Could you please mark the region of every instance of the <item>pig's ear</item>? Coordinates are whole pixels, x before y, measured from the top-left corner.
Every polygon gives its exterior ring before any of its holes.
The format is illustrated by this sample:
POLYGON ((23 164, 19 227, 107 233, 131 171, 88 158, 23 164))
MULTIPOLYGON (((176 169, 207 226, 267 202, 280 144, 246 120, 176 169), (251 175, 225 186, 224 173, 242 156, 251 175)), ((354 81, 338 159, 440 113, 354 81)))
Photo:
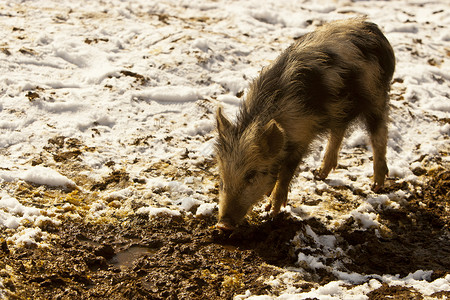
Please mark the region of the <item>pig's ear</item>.
POLYGON ((264 128, 263 135, 262 133, 260 144, 263 155, 267 157, 274 157, 278 155, 285 145, 285 139, 286 139, 284 131, 281 127, 275 120, 271 120, 264 128))
POLYGON ((230 121, 224 116, 222 111, 222 107, 218 107, 216 114, 217 128, 217 129, 220 135, 221 134, 227 131, 232 125, 230 121))

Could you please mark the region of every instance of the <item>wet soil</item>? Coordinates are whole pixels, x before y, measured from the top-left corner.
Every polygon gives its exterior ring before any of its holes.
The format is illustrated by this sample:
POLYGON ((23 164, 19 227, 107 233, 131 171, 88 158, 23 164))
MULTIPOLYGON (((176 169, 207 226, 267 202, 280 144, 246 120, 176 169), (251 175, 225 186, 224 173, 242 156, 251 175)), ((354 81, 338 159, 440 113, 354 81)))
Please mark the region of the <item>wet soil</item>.
MULTIPOLYGON (((335 235, 337 244, 346 254, 345 271, 363 274, 398 274, 402 276, 418 270, 434 270, 430 281, 450 274, 450 171, 443 168, 425 172, 429 183, 419 186, 390 185, 385 192, 409 189, 410 195, 400 209, 386 209, 380 211, 380 222, 388 229, 383 232, 373 229, 361 231, 352 218, 334 231, 329 231, 318 219, 298 220, 284 213, 273 219, 252 216, 250 223, 245 224, 232 233, 223 233, 214 228, 215 215, 208 217, 194 217, 190 215, 149 217, 145 215, 135 215, 108 223, 87 223, 68 220, 58 226, 52 225, 42 229, 54 235, 48 248, 27 247, 12 249, 2 239, 0 250, 0 270, 8 270, 0 274, 1 279, 10 299, 231 299, 234 295, 243 294, 248 290, 253 294, 279 295, 283 288, 270 285, 267 280, 286 271, 286 267, 297 267, 297 257, 300 252, 308 254, 319 250, 312 240, 304 239, 300 247, 293 247, 292 239, 308 226, 318 235, 335 235)), ((411 288, 384 285, 368 294, 370 299, 424 299, 420 293, 411 288)), ((325 269, 307 270, 296 286, 304 291, 336 279, 335 275, 325 269)), ((437 299, 450 297, 450 292, 441 292, 434 295, 437 299)), ((330 266, 336 258, 329 257, 325 263, 330 266)))
MULTIPOLYGON (((379 212, 381 218, 388 229, 381 237, 374 232, 357 230, 350 230, 353 220, 349 219, 347 224, 338 229, 338 233, 352 248, 348 253, 352 258, 352 263, 347 266, 351 270, 359 273, 372 274, 398 274, 405 276, 417 270, 434 270, 436 274, 446 273, 450 271, 450 171, 439 170, 431 178, 427 185, 413 191, 407 202, 402 204, 402 209, 386 209, 379 212)), ((385 192, 404 189, 403 183, 399 185, 391 185, 385 192)))
POLYGON ((215 220, 211 218, 158 217, 149 221, 148 216, 136 216, 125 220, 120 224, 112 224, 98 225, 67 222, 54 232, 60 237, 47 249, 29 249, 23 248, 12 254, 4 243, 2 247, 1 260, 15 270, 16 279, 3 281, 5 286, 10 289, 12 298, 31 298, 38 294, 41 299, 62 299, 66 298, 79 299, 104 298, 121 299, 200 299, 204 298, 219 299, 231 298, 235 293, 244 292, 248 289, 255 293, 266 294, 271 288, 259 278, 267 278, 280 272, 277 268, 268 263, 274 263, 282 266, 294 262, 288 255, 286 245, 279 245, 287 241, 281 236, 288 221, 282 221, 271 224, 273 244, 263 248, 260 243, 265 237, 261 234, 253 239, 253 244, 244 242, 241 238, 233 239, 228 243, 228 239, 213 228, 215 220))

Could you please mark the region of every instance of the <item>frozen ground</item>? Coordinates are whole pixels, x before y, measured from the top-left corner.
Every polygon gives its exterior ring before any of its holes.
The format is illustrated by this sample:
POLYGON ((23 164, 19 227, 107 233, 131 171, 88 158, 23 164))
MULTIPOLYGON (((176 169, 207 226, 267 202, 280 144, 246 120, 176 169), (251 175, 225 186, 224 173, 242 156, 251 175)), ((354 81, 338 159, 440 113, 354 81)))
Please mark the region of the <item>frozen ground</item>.
MULTIPOLYGON (((292 187, 286 216, 298 220, 319 220, 328 233, 320 235, 308 224, 288 241, 296 260, 294 265, 282 267, 278 275, 263 278, 264 283, 278 291, 259 294, 240 288, 237 299, 301 299, 305 298, 334 299, 366 299, 369 293, 386 286, 400 286, 413 289, 425 297, 437 297, 450 289, 450 262, 443 264, 438 277, 433 269, 411 270, 411 274, 351 272, 345 266, 351 255, 339 247, 340 243, 336 230, 349 225, 349 230, 373 232, 379 239, 388 238, 392 229, 383 220, 384 211, 401 211, 413 196, 415 200, 434 175, 449 172, 450 98, 450 4, 446 1, 224 1, 84 1, 42 1, 0 1, 0 227, 2 251, 12 253, 26 249, 52 248, 58 239, 58 228, 68 222, 116 224, 136 215, 149 215, 149 221, 161 214, 187 218, 198 218, 216 215, 217 175, 213 155, 215 106, 222 104, 229 115, 233 115, 243 99, 250 80, 296 38, 327 21, 363 15, 380 25, 394 48, 397 64, 392 89, 388 152, 389 178, 385 194, 374 194, 370 189, 372 172, 371 153, 364 131, 357 128, 345 139, 338 167, 326 181, 315 181, 311 171, 319 166, 324 142, 318 141, 315 151, 305 160, 292 187), (335 276, 326 282, 314 279, 307 290, 296 284, 299 279, 309 281, 306 273, 324 271, 335 276)), ((21 291, 10 287, 21 271, 0 261, 0 299, 21 291)), ((440 238, 446 247, 450 238, 448 226, 449 204, 448 197, 442 204, 440 216, 445 224, 440 238)), ((255 218, 267 218, 260 207, 255 207, 255 218)))

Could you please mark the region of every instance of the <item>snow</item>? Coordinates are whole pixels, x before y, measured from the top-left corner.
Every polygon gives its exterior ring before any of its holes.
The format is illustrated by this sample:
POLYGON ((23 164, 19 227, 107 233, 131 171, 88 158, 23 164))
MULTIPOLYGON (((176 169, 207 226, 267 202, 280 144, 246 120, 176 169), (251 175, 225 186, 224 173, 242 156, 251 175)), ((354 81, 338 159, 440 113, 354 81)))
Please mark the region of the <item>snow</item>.
POLYGON ((217 204, 215 203, 203 203, 197 208, 196 215, 211 215, 213 212, 216 207, 217 209, 217 204))
MULTIPOLYGON (((449 149, 450 124, 443 121, 450 117, 450 61, 448 57, 450 46, 450 4, 446 1, 293 1, 289 0, 204 2, 164 0, 153 3, 142 0, 76 1, 68 2, 41 0, 25 2, 13 0, 0 4, 2 12, 0 61, 0 225, 8 230, 7 240, 11 247, 25 247, 32 244, 44 247, 49 236, 42 226, 47 222, 57 223, 65 218, 92 219, 117 213, 178 216, 184 211, 190 218, 214 214, 218 201, 208 192, 214 189, 216 168, 196 168, 212 159, 215 133, 214 111, 220 104, 232 120, 253 77, 296 38, 327 21, 365 15, 381 27, 392 44, 397 58, 392 95, 387 158, 391 177, 396 182, 414 182, 422 180, 411 172, 449 149), (74 190, 89 194, 89 183, 98 182, 113 170, 124 170, 140 183, 95 192, 95 200, 85 204, 83 213, 78 213, 76 204, 64 203, 58 208, 37 201, 33 195, 20 196, 20 186, 26 183, 41 191, 47 188, 63 192, 74 190), (81 153, 73 165, 55 162, 49 140, 59 136, 76 139, 82 142, 81 153), (141 203, 140 208, 132 209, 132 201, 141 203), (164 23, 159 20, 157 15, 168 15, 164 23), (42 164, 34 164, 40 157, 42 164)), ((293 198, 284 210, 296 218, 305 219, 316 217, 331 229, 353 217, 359 230, 382 230, 378 213, 384 208, 397 209, 410 193, 401 190, 383 196, 371 192, 372 177, 371 146, 364 130, 356 126, 343 141, 339 164, 343 166, 330 174, 328 181, 314 181, 310 170, 318 167, 324 151, 324 140, 315 144, 316 149, 305 161, 291 188, 293 198), (343 212, 333 209, 334 195, 325 191, 339 185, 362 191, 367 197, 348 195, 353 205, 343 212), (319 200, 317 205, 306 205, 302 199, 319 200)), ((450 288, 450 275, 431 281, 429 270, 419 270, 402 279, 394 274, 377 275, 349 274, 337 265, 326 265, 327 258, 346 258, 333 235, 319 235, 308 227, 290 242, 298 250, 303 239, 311 240, 317 252, 298 254, 299 270, 285 270, 281 277, 271 278, 270 283, 287 288, 278 299, 367 299, 367 293, 377 288, 383 283, 413 287, 425 295, 450 288), (293 285, 302 268, 331 270, 339 279, 305 293, 293 285), (348 283, 357 284, 349 289, 348 283)), ((273 299, 266 295, 253 295, 249 291, 236 299, 273 299)), ((0 298, 3 287, 0 281, 0 298)))
POLYGON ((200 97, 199 92, 194 89, 190 87, 184 86, 161 86, 155 87, 147 90, 136 92, 133 96, 139 99, 151 100, 167 102, 185 102, 198 100, 200 97))
POLYGON ((366 276, 366 281, 362 284, 350 288, 349 285, 355 283, 355 281, 349 280, 342 280, 332 281, 322 286, 315 288, 308 292, 287 293, 276 297, 252 295, 250 291, 247 291, 246 294, 236 296, 235 299, 246 299, 250 300, 271 299, 310 299, 329 300, 352 299, 369 299, 368 293, 382 286, 382 283, 386 283, 391 286, 395 285, 400 286, 410 287, 415 289, 423 295, 428 296, 440 291, 448 291, 450 287, 450 275, 446 275, 444 278, 440 278, 430 282, 429 279, 430 272, 426 272, 420 270, 403 278, 396 276, 372 276, 377 278, 370 279, 366 276), (424 274, 426 276, 420 276, 424 274), (418 279, 413 279, 419 277, 418 279))
POLYGON ((19 174, 19 178, 28 182, 42 185, 55 186, 70 187, 74 187, 77 185, 73 181, 62 175, 56 171, 50 168, 46 167, 39 166, 35 166, 25 171, 21 174, 19 174))
POLYGON ((21 223, 25 221, 29 221, 34 222, 37 216, 41 214, 39 209, 32 207, 28 207, 23 205, 16 199, 10 196, 4 192, 2 192, 0 202, 0 220, 0 225, 6 226, 8 228, 17 229, 21 223))
POLYGON ((9 196, 6 192, 2 191, 0 194, 0 226, 3 226, 9 229, 15 230, 14 234, 6 239, 7 242, 19 246, 24 246, 34 244, 44 247, 49 246, 44 241, 50 235, 46 232, 43 232, 40 227, 49 222, 56 225, 61 222, 42 215, 41 210, 34 207, 24 205, 15 198, 9 196), (33 227, 25 227, 33 224, 33 227))
POLYGON ((412 287, 417 290, 421 293, 426 296, 430 296, 434 293, 441 291, 448 291, 450 287, 450 275, 446 275, 445 277, 430 281, 432 271, 417 270, 419 271, 414 272, 403 278, 398 277, 400 276, 385 275, 381 277, 382 281, 387 283, 391 286, 397 285, 401 286, 412 287))
POLYGON ((306 255, 303 253, 299 253, 298 258, 298 262, 301 266, 303 264, 301 263, 306 263, 307 266, 312 269, 315 270, 319 268, 325 268, 326 266, 321 262, 320 262, 318 258, 311 255, 306 255))
POLYGON ((190 197, 185 197, 187 198, 182 199, 180 203, 180 209, 184 211, 189 211, 193 208, 202 204, 202 202, 198 200, 194 199, 190 197))
MULTIPOLYGON (((35 243, 43 238, 43 233, 41 229, 39 228, 26 228, 18 232, 10 238, 8 240, 13 242, 18 245, 24 245, 37 244, 35 243)), ((41 244, 42 247, 45 244, 41 244)), ((46 232, 45 235, 47 235, 46 232)))
POLYGON ((147 214, 151 217, 159 215, 177 216, 181 215, 179 211, 177 210, 172 210, 168 208, 162 207, 163 208, 153 207, 141 207, 143 208, 139 208, 136 212, 138 214, 147 214))

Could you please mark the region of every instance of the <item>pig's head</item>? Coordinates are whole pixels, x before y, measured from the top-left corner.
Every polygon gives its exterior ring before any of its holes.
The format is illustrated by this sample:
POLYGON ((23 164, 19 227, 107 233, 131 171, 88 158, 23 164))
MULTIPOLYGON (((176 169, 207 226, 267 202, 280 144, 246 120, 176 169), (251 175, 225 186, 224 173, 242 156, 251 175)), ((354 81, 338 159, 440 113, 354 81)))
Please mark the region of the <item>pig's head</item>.
POLYGON ((219 207, 219 218, 217 228, 224 230, 232 230, 243 221, 245 216, 252 206, 263 199, 264 195, 271 192, 276 182, 278 174, 281 158, 284 152, 286 137, 284 131, 276 121, 272 120, 264 124, 255 121, 246 126, 234 125, 223 115, 221 107, 217 111, 217 124, 218 138, 216 146, 216 152, 220 176, 219 207))

